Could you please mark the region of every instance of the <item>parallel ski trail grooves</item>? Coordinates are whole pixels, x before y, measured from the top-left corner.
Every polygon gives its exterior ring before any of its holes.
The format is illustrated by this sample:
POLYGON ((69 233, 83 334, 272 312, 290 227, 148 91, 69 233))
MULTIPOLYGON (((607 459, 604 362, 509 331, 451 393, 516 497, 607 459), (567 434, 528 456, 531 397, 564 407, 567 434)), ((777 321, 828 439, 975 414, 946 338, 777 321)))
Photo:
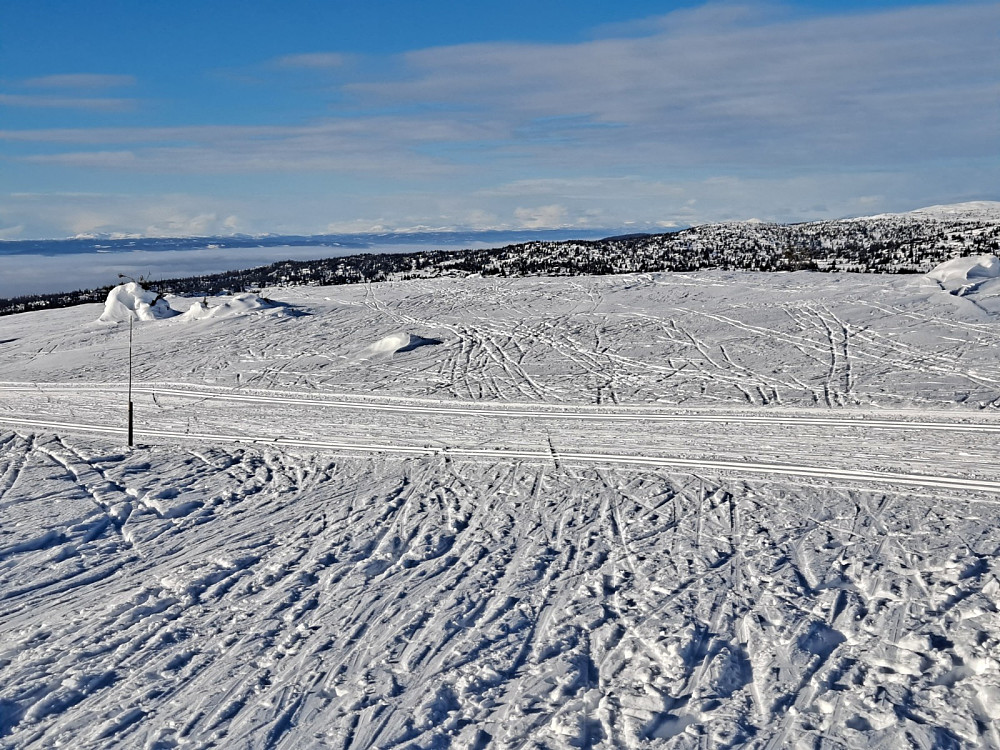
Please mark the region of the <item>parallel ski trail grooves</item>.
MULTIPOLYGON (((907 486, 974 491, 1000 495, 1000 481, 892 472, 856 471, 815 466, 798 466, 773 463, 659 456, 642 456, 599 453, 559 452, 559 461, 589 464, 614 464, 651 467, 669 467, 694 471, 709 469, 767 474, 782 476, 850 481, 864 483, 877 482, 907 486)), ((323 451, 393 453, 415 455, 445 455, 456 457, 496 460, 518 459, 536 462, 553 461, 552 451, 516 451, 499 449, 429 448, 423 446, 387 443, 372 444, 287 438, 257 438, 248 436, 190 432, 180 433, 146 429, 136 432, 138 438, 190 439, 231 444, 263 444, 323 451)), ((75 423, 53 422, 0 416, 0 423, 58 431, 92 432, 122 436, 126 429, 75 423)))
MULTIPOLYGON (((133 393, 203 400, 224 401, 401 413, 548 419, 579 421, 614 422, 672 422, 737 423, 767 425, 854 427, 874 429, 926 430, 965 432, 1000 433, 1000 422, 971 420, 948 422, 906 418, 888 419, 862 414, 856 417, 826 417, 808 413, 789 415, 762 415, 739 411, 722 414, 707 410, 689 410, 685 413, 667 413, 636 407, 604 407, 600 409, 578 410, 561 407, 531 409, 506 405, 460 405, 404 399, 363 400, 358 398, 344 399, 333 395, 321 398, 289 393, 239 393, 188 386, 183 388, 172 386, 138 385, 133 387, 133 393)), ((83 393, 122 394, 122 386, 80 384, 71 386, 42 384, 36 385, 0 384, 0 392, 25 392, 73 395, 83 393)))

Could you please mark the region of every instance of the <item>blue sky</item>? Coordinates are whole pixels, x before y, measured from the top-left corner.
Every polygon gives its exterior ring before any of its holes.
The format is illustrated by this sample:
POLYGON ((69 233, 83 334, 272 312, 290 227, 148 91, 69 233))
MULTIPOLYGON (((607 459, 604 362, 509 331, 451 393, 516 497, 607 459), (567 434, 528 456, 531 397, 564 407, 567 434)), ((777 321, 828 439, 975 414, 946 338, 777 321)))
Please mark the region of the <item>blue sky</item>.
POLYGON ((503 3, 427 2, 188 2, 10 0, 0 5, 0 238, 59 237, 87 233, 166 235, 439 228, 653 228, 737 218, 797 220, 902 210, 940 202, 1000 199, 1000 7, 994 2, 896 2, 704 3, 511 0, 503 3))

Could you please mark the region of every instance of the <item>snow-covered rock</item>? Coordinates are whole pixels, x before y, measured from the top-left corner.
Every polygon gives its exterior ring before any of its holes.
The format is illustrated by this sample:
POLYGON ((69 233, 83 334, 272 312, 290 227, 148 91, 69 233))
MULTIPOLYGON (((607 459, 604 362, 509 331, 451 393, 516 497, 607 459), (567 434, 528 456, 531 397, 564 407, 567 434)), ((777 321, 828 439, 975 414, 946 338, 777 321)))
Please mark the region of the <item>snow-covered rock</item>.
POLYGON ((166 300, 154 293, 144 289, 141 285, 135 282, 130 282, 113 288, 108 294, 104 310, 99 319, 100 322, 111 323, 125 322, 130 319, 147 321, 172 317, 178 315, 177 311, 173 310, 166 300))

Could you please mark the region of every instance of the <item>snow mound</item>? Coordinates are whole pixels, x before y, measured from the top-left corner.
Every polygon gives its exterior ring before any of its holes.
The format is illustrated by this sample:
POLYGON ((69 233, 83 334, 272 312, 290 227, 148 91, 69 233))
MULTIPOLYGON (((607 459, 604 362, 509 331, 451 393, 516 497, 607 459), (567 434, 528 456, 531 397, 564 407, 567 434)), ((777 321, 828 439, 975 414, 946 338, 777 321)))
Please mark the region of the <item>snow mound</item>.
POLYGON ((956 258, 939 265, 926 274, 926 277, 937 282, 945 289, 949 291, 956 291, 979 285, 988 280, 1000 278, 1000 258, 990 254, 956 258))
POLYGON ((105 303, 105 308, 99 319, 100 322, 112 323, 123 322, 132 319, 147 321, 172 317, 178 314, 169 304, 166 300, 151 292, 146 290, 139 284, 135 282, 130 282, 111 289, 105 303))
POLYGON ((437 339, 427 338, 407 332, 397 332, 381 338, 366 349, 368 355, 389 355, 407 352, 422 346, 438 344, 443 343, 437 339))
POLYGON ((276 304, 255 294, 248 293, 235 296, 228 300, 216 306, 209 306, 203 301, 197 301, 181 316, 181 320, 188 321, 231 318, 257 311, 284 308, 284 306, 276 304))
POLYGON ((946 292, 955 303, 968 307, 969 302, 976 310, 976 314, 1000 315, 1000 258, 991 254, 956 258, 939 265, 922 277, 946 292))

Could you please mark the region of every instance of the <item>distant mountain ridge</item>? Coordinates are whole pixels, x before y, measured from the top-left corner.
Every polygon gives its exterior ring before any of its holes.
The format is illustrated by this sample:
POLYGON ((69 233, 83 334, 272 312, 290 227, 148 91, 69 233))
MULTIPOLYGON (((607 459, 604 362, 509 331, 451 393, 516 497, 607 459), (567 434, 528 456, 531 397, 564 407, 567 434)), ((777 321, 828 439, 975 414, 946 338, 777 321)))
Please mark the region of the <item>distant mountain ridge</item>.
POLYGON ((485 230, 465 231, 433 230, 410 232, 350 233, 309 235, 288 234, 204 236, 172 237, 148 237, 93 234, 60 239, 0 240, 0 255, 56 255, 101 252, 163 251, 292 246, 363 251, 368 248, 446 245, 452 247, 464 245, 505 244, 540 238, 563 240, 584 235, 599 237, 602 230, 541 229, 537 230, 485 230))
MULTIPOLYGON (((907 213, 792 224, 778 224, 750 221, 703 225, 665 234, 631 234, 596 240, 534 241, 490 249, 436 250, 383 254, 368 253, 310 261, 284 261, 252 269, 155 282, 156 291, 199 296, 238 292, 282 285, 329 285, 477 274, 503 276, 574 275, 714 269, 765 271, 847 271, 873 273, 923 273, 951 258, 982 254, 1000 254, 1000 202, 978 202, 932 207, 907 213)), ((109 287, 95 290, 0 300, 0 314, 104 300, 109 287)))
POLYGON ((877 216, 861 217, 867 219, 876 219, 909 217, 915 219, 927 219, 943 221, 960 221, 975 222, 979 221, 994 222, 1000 222, 1000 201, 973 201, 954 204, 938 205, 927 207, 904 213, 875 215, 877 216))

